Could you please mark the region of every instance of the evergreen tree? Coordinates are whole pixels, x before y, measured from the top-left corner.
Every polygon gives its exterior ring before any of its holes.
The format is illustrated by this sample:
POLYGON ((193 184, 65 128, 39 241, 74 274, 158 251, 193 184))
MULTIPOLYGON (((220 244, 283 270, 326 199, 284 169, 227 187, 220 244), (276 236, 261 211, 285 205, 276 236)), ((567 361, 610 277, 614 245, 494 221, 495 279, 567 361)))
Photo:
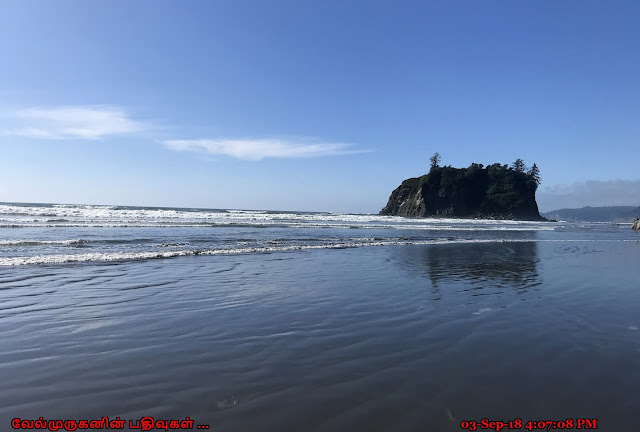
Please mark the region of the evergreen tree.
POLYGON ((430 159, 430 165, 431 169, 433 169, 439 166, 439 165, 441 158, 440 154, 437 151, 430 159))
POLYGON ((534 163, 527 173, 535 183, 537 187, 539 185, 541 181, 540 176, 539 169, 535 163, 534 163))
POLYGON ((518 158, 512 165, 512 168, 517 172, 524 172, 526 171, 526 167, 524 162, 522 159, 518 158))

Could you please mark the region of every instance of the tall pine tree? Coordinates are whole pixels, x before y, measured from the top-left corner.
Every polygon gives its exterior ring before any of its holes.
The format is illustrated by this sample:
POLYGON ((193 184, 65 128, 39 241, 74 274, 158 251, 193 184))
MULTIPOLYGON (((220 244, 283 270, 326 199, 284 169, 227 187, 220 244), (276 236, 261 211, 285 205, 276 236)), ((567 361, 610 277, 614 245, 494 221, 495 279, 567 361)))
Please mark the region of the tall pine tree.
POLYGON ((537 188, 538 185, 539 187, 540 182, 541 182, 539 169, 535 163, 534 163, 527 173, 535 183, 537 188))
POLYGON ((437 151, 430 159, 430 168, 433 169, 439 166, 439 165, 441 158, 440 154, 437 151))
POLYGON ((519 158, 512 164, 512 168, 517 172, 522 172, 526 171, 526 167, 524 161, 521 159, 519 158))

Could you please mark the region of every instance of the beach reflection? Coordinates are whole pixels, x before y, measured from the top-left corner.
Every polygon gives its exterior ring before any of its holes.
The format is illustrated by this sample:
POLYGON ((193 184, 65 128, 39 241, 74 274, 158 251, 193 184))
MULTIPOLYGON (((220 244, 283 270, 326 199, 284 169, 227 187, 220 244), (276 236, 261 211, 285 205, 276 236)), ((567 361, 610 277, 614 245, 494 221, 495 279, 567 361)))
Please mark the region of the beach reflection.
POLYGON ((432 245, 419 247, 398 248, 399 258, 402 266, 412 273, 428 279, 432 287, 434 294, 438 294, 441 288, 449 283, 462 282, 473 284, 472 289, 495 288, 511 288, 522 292, 541 283, 539 271, 538 244, 532 239, 521 239, 513 242, 479 243, 432 245))

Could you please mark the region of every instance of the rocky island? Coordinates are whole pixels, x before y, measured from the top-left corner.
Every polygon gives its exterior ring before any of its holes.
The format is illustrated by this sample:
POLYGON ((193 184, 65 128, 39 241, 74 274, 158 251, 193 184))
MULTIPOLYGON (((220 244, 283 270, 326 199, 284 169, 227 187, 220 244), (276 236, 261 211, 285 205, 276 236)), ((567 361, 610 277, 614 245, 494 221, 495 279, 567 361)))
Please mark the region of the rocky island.
POLYGON ((500 219, 542 221, 547 220, 540 215, 535 198, 535 193, 540 182, 539 171, 535 163, 528 171, 521 159, 516 160, 511 167, 497 163, 485 167, 481 164, 472 163, 468 168, 456 168, 449 166, 439 167, 440 156, 436 153, 431 159, 431 170, 421 177, 405 179, 401 185, 392 192, 387 204, 378 214, 414 217, 442 217, 465 218, 500 219))

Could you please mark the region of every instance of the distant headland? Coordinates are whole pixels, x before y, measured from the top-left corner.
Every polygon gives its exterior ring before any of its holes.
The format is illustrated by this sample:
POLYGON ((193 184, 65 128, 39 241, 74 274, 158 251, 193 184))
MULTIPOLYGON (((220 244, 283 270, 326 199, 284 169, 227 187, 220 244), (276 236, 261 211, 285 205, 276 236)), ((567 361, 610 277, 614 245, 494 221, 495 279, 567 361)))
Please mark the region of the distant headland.
POLYGON ((535 193, 540 182, 539 169, 535 163, 528 169, 522 160, 518 159, 510 166, 497 163, 485 167, 481 164, 473 163, 467 168, 456 168, 449 166, 440 166, 440 156, 437 152, 431 159, 431 167, 428 173, 419 177, 404 180, 401 185, 392 192, 387 204, 378 214, 414 217, 443 217, 521 220, 542 221, 547 220, 540 215, 535 198, 535 193))
POLYGON ((632 222, 635 218, 640 217, 640 206, 617 206, 595 207, 587 206, 580 208, 568 208, 549 211, 542 214, 546 217, 564 221, 583 222, 608 222, 621 223, 632 222))

